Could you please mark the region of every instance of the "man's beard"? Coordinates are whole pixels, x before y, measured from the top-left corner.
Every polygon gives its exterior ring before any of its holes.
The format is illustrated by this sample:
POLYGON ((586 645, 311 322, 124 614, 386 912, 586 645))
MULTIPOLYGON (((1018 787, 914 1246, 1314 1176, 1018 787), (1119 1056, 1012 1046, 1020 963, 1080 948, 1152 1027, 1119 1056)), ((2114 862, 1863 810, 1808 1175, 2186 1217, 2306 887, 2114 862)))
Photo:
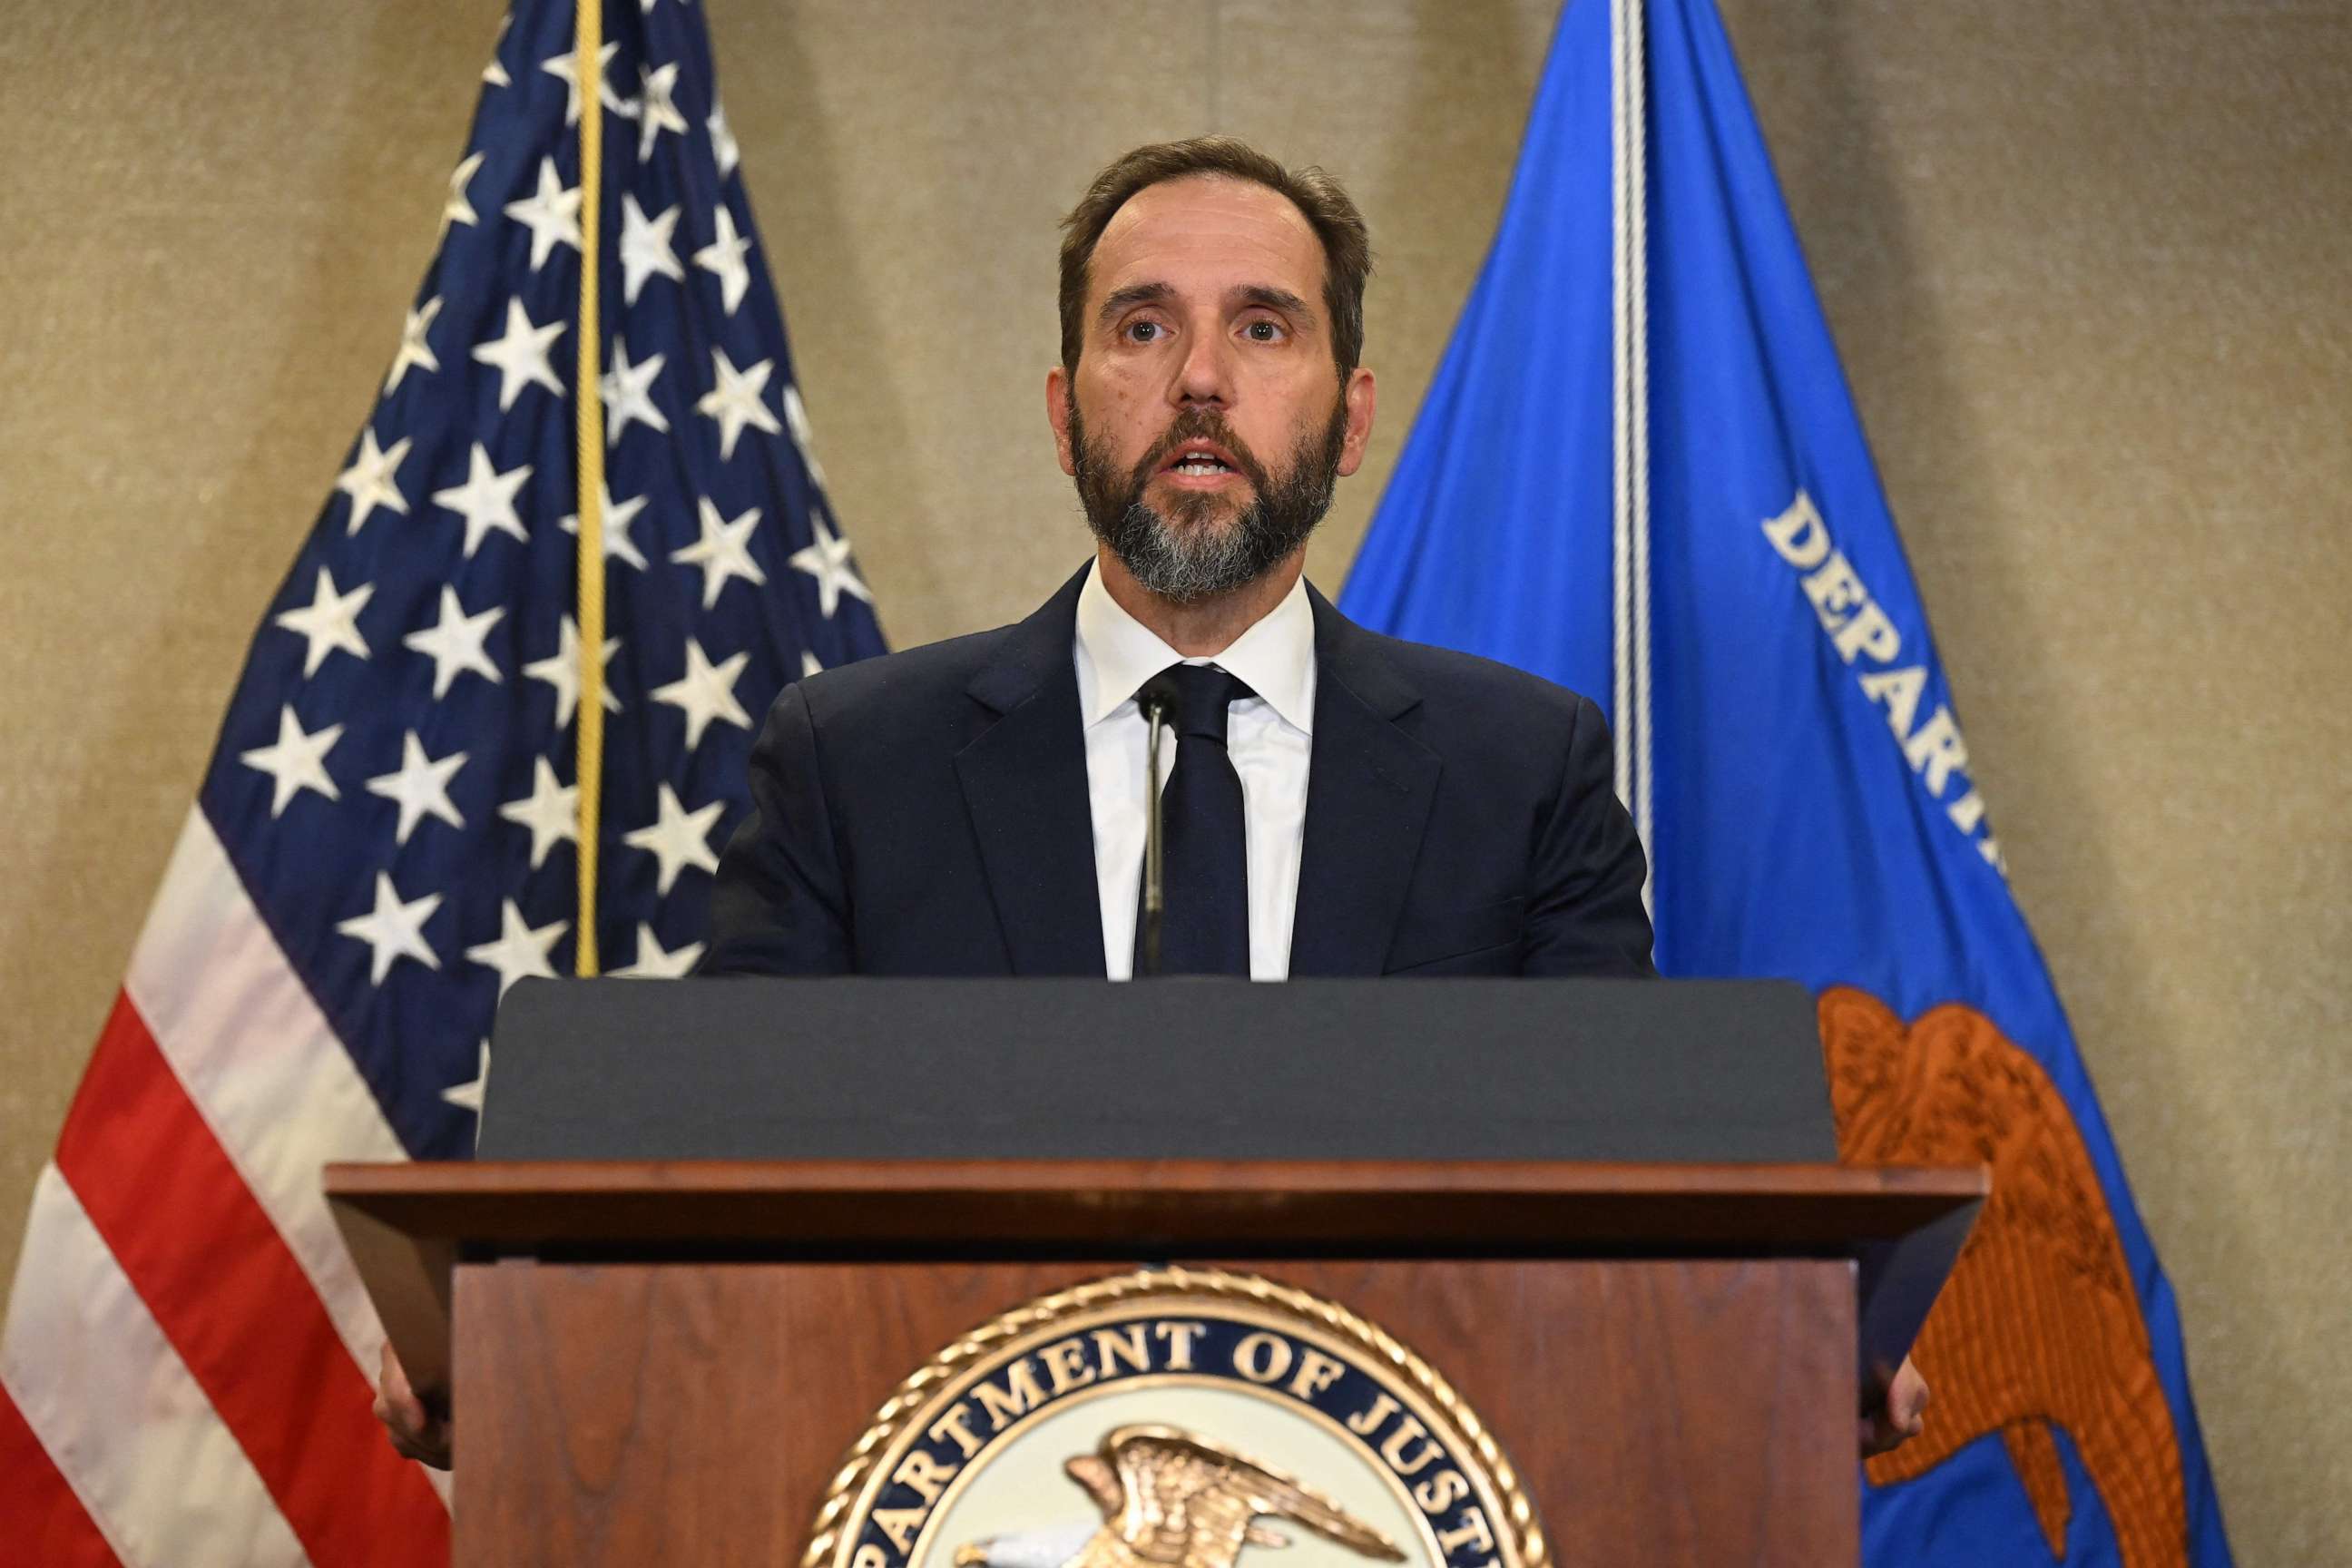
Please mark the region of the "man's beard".
POLYGON ((1333 499, 1346 437, 1347 409, 1342 399, 1321 433, 1302 438, 1279 479, 1274 479, 1218 411, 1192 406, 1180 413, 1158 443, 1128 472, 1118 472, 1108 451, 1088 442, 1074 400, 1068 409, 1077 489, 1091 529, 1144 588, 1172 604, 1190 605, 1223 595, 1257 580, 1303 545, 1325 515, 1333 499), (1232 503, 1220 492, 1183 491, 1166 515, 1144 501, 1144 490, 1171 454, 1183 443, 1197 439, 1213 442, 1229 454, 1252 488, 1252 500, 1221 526, 1216 520, 1232 503))

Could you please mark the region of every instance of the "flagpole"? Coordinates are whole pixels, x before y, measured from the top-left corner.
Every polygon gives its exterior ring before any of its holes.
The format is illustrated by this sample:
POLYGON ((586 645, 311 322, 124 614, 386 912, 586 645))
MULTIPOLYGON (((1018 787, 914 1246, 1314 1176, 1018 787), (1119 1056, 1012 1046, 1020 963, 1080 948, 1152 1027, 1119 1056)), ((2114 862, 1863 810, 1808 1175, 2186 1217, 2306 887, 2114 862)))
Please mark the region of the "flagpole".
POLYGON ((1635 822, 1645 857, 1644 909, 1652 908, 1654 878, 1652 696, 1651 688, 1651 631, 1649 403, 1647 350, 1647 131, 1646 0, 1633 0, 1626 54, 1629 174, 1628 180, 1628 332, 1630 381, 1629 456, 1630 459, 1633 693, 1635 822))
POLYGON ((596 919, 604 739, 605 617, 602 502, 604 489, 603 423, 600 395, 599 255, 601 233, 602 75, 602 0, 577 0, 573 62, 580 104, 580 180, 583 193, 576 378, 577 615, 580 673, 575 774, 578 804, 576 973, 586 978, 599 973, 596 919))
POLYGON ((1615 732, 1613 786, 1634 821, 1649 863, 1643 889, 1645 908, 1651 905, 1654 877, 1652 792, 1646 256, 1646 100, 1643 0, 1612 0, 1611 16, 1612 175, 1612 718, 1615 732))
POLYGON ((1628 11, 1639 0, 1611 0, 1611 57, 1612 507, 1612 721, 1614 728, 1613 785, 1620 801, 1631 811, 1633 805, 1630 589, 1629 406, 1628 342, 1623 305, 1627 295, 1626 102, 1625 40, 1628 11))

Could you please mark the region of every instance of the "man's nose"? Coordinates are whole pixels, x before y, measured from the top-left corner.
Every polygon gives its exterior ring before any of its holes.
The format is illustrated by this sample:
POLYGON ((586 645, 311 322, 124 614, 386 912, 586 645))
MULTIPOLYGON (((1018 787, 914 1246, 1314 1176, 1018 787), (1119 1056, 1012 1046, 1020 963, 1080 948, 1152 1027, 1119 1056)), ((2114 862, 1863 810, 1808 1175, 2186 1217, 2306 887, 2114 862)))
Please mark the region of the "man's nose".
POLYGON ((1194 331, 1191 338, 1172 390, 1173 401, 1189 405, 1213 405, 1222 408, 1230 405, 1232 391, 1232 363, 1229 350, 1220 331, 1213 328, 1194 331))

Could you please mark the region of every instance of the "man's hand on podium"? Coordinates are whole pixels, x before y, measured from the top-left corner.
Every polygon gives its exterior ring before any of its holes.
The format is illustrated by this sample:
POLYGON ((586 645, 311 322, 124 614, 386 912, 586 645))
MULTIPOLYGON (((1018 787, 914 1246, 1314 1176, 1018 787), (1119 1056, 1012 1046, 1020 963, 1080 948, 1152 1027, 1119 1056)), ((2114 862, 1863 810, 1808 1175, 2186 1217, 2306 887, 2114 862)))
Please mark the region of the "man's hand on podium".
POLYGON ((436 1413, 411 1385, 389 1342, 383 1347, 378 1393, 373 1413, 387 1428, 393 1447, 404 1457, 446 1470, 452 1467, 451 1421, 446 1411, 436 1413))
POLYGON ((1880 1371, 1865 1392, 1864 1413, 1857 1425, 1861 1455, 1865 1458, 1890 1451, 1921 1432, 1929 1398, 1928 1386, 1908 1356, 1891 1375, 1880 1371))

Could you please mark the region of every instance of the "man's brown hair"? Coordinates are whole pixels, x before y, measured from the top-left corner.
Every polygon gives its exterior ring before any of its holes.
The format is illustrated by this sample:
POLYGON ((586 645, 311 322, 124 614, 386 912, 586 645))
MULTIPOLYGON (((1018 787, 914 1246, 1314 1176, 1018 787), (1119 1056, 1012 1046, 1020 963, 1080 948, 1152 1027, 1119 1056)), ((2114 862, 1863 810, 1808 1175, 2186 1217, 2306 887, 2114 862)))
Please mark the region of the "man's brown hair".
POLYGON ((1119 207, 1142 190, 1164 182, 1193 175, 1216 175, 1256 183, 1287 198, 1305 216, 1321 242, 1325 257, 1324 297, 1337 366, 1343 380, 1360 363, 1363 335, 1362 291, 1372 265, 1367 228, 1359 209, 1334 178, 1316 165, 1294 172, 1237 138, 1205 136, 1137 147, 1103 169, 1063 223, 1059 286, 1061 355, 1065 371, 1075 376, 1085 331, 1084 312, 1090 261, 1100 237, 1119 207))

